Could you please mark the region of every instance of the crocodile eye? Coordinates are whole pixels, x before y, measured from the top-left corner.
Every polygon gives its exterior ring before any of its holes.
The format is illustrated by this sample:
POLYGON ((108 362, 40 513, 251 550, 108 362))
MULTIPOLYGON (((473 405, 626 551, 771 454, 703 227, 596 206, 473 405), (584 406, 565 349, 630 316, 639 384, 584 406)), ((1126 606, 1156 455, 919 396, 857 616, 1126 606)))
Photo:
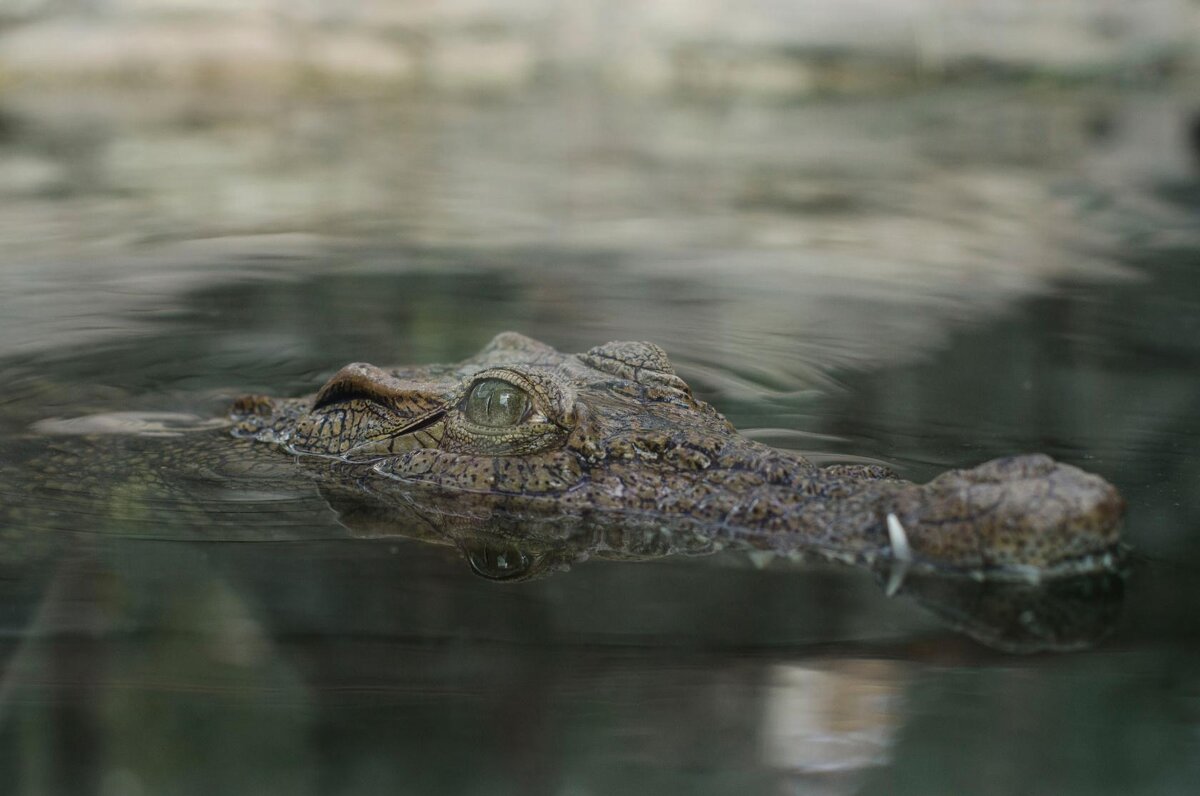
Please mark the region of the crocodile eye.
POLYGON ((486 579, 497 581, 521 579, 530 574, 535 562, 534 558, 515 547, 502 547, 480 544, 465 548, 464 553, 473 572, 486 579))
POLYGON ((524 420, 529 412, 531 404, 529 395, 523 390, 505 381, 497 379, 486 379, 474 385, 463 406, 463 410, 468 420, 481 426, 496 428, 516 426, 524 420))

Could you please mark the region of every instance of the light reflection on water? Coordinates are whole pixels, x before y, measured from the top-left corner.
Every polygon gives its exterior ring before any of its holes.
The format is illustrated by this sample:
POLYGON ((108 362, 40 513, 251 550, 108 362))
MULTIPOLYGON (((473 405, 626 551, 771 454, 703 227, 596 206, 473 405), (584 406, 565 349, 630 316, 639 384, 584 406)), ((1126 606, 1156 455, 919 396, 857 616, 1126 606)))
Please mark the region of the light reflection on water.
POLYGON ((654 339, 699 391, 755 436, 778 446, 896 465, 913 480, 1013 451, 1040 450, 1106 475, 1130 500, 1129 537, 1139 554, 1116 631, 1091 653, 1011 658, 948 630, 913 599, 887 600, 868 572, 753 565, 734 556, 579 564, 566 575, 501 586, 473 577, 455 550, 412 541, 350 538, 319 494, 303 486, 263 494, 246 487, 259 465, 196 463, 156 485, 115 466, 98 481, 63 475, 43 526, 12 516, 30 494, 17 476, 6 475, 0 558, 0 772, 16 793, 620 793, 1191 792, 1200 780, 1196 665, 1200 431, 1196 196, 1185 150, 1168 146, 1172 101, 1148 96, 1105 102, 967 96, 778 108, 590 108, 601 124, 566 123, 556 105, 438 107, 318 108, 273 122, 249 109, 216 109, 206 126, 85 106, 64 121, 27 98, 12 111, 38 132, 0 144, 0 158, 42 161, 0 210, 6 289, 0 297, 0 461, 18 462, 50 445, 71 447, 78 417, 106 412, 103 432, 177 412, 211 419, 239 391, 303 394, 344 362, 409 363, 460 359, 506 328, 577 351, 612 338, 654 339), (180 496, 202 499, 212 512, 200 523, 183 514, 180 496))

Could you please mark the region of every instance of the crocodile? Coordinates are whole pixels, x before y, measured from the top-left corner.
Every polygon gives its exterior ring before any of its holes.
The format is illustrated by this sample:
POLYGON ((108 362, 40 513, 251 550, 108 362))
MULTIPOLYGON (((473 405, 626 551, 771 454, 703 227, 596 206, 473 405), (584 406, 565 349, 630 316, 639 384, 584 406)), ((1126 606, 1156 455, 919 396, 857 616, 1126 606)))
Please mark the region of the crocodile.
POLYGON ((1043 456, 1014 457, 943 475, 924 485, 908 483, 882 465, 816 465, 805 457, 746 439, 678 377, 663 351, 650 343, 611 343, 571 356, 517 334, 501 334, 477 355, 458 364, 386 369, 359 364, 344 367, 314 395, 302 398, 242 397, 230 405, 229 394, 172 396, 164 413, 162 396, 80 399, 94 412, 75 417, 39 419, 33 404, 7 403, 7 415, 27 405, 32 417, 11 423, 25 432, 6 434, 0 461, 0 580, 19 601, 29 578, 85 558, 105 539, 264 543, 352 538, 342 555, 378 556, 375 538, 397 553, 403 539, 452 551, 481 578, 513 584, 561 573, 586 560, 640 561, 734 551, 723 563, 787 568, 792 561, 827 560, 867 566, 889 594, 909 599, 957 630, 991 647, 1018 652, 1087 648, 1111 630, 1123 602, 1124 549, 1119 540, 1120 498, 1104 480, 1043 456))
MULTIPOLYGON (((385 536, 400 518, 428 526, 431 537, 467 539, 459 545, 478 572, 502 579, 506 567, 527 577, 531 567, 511 565, 527 554, 499 555, 479 538, 518 539, 527 550, 566 521, 601 540, 620 534, 620 542, 595 542, 588 550, 627 555, 639 536, 670 552, 704 552, 730 545, 767 554, 807 556, 904 572, 1032 581, 1111 570, 1122 548, 1119 532, 1125 504, 1116 488, 1099 476, 1039 454, 1015 455, 944 473, 923 484, 908 482, 884 465, 840 464, 818 466, 806 457, 746 438, 715 408, 696 397, 658 345, 646 342, 610 342, 573 355, 514 332, 504 332, 474 356, 455 364, 386 368, 358 362, 344 366, 313 395, 301 398, 242 396, 232 406, 233 435, 283 449, 316 472, 326 498, 351 524, 385 536)), ((547 568, 570 563, 546 552, 535 557, 547 568)))

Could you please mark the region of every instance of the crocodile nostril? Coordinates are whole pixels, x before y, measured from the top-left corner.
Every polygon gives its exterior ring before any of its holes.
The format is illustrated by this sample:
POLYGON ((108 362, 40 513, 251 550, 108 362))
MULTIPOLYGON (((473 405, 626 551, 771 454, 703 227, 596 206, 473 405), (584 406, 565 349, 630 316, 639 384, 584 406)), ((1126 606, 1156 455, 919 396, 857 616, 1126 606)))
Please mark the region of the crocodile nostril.
POLYGON ((979 467, 975 470, 997 482, 1047 477, 1061 466, 1046 454, 1021 454, 994 460, 979 467))

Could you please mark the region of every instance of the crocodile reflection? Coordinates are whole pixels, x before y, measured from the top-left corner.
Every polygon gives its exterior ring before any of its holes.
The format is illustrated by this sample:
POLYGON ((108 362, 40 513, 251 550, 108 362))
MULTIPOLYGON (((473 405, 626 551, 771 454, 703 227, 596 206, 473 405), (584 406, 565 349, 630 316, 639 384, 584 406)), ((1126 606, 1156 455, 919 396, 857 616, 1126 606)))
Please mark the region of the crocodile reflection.
MULTIPOLYGON (((704 556, 724 550, 736 559, 739 551, 757 567, 796 568, 821 557, 797 542, 792 549, 777 545, 768 552, 741 538, 722 541, 685 524, 647 523, 618 525, 589 523, 568 519, 531 519, 494 512, 486 518, 465 513, 450 500, 404 499, 384 490, 365 500, 362 491, 346 489, 345 480, 318 475, 322 495, 355 538, 404 538, 455 550, 476 576, 503 583, 517 583, 567 573, 573 565, 587 561, 648 561, 674 556, 704 556)), ((958 574, 898 571, 887 561, 877 561, 870 567, 886 595, 914 601, 946 626, 994 649, 1010 653, 1065 652, 1090 648, 1112 631, 1121 612, 1126 574, 1123 559, 1115 559, 1108 569, 1039 581, 971 577, 958 574)))

